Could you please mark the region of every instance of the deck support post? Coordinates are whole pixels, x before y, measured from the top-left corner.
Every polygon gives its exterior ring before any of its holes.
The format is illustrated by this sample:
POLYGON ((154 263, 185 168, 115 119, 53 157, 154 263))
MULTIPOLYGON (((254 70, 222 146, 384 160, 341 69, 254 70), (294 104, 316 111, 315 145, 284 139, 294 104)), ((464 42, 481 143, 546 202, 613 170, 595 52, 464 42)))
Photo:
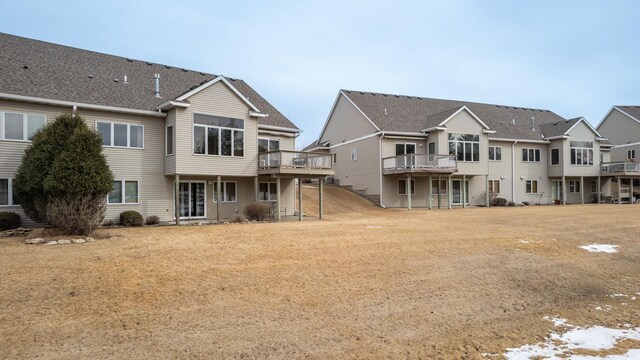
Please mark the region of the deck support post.
POLYGON ((179 189, 179 180, 180 182, 179 174, 175 174, 175 191, 174 208, 175 214, 174 214, 176 221, 176 225, 180 225, 180 205, 179 196, 180 198, 179 189))
POLYGON ((448 185, 447 183, 448 190, 447 188, 448 200, 448 208, 449 210, 452 209, 452 197, 453 199, 452 190, 452 177, 453 176, 449 175, 447 181, 448 185))
POLYGON ((437 186, 437 199, 438 209, 441 209, 441 178, 439 175, 437 178, 438 183, 437 186))
POLYGON ((302 182, 302 178, 298 178, 298 213, 299 221, 303 221, 303 203, 302 182))
POLYGON ((406 179, 406 185, 407 203, 407 209, 410 210, 412 209, 412 205, 411 200, 412 202, 411 191, 411 177, 409 174, 406 179))
POLYGON ((281 210, 280 212, 281 206, 281 181, 280 177, 277 177, 276 180, 276 221, 279 222, 281 221, 281 210))
POLYGON ((562 176, 562 204, 565 205, 566 205, 567 193, 566 181, 566 177, 564 176, 562 176))
MULTIPOLYGON (((254 177, 254 186, 255 198, 255 202, 258 203, 259 201, 259 179, 256 175, 256 177, 254 177)), ((268 189, 267 190, 268 192, 268 189)))
POLYGON ((584 177, 581 176, 580 179, 580 186, 581 200, 581 204, 584 205, 584 177))
POLYGON ((432 189, 433 191, 432 184, 432 177, 430 174, 428 177, 428 207, 430 211, 432 208, 432 201, 433 203, 432 194, 432 189))
POLYGON ((634 198, 634 194, 633 196, 634 190, 634 180, 632 177, 630 180, 630 199, 629 197, 630 204, 633 204, 634 198))
POLYGON ((490 199, 489 184, 488 175, 489 174, 485 175, 485 184, 486 194, 485 205, 486 207, 490 207, 490 199))
POLYGON ((222 187, 221 176, 217 176, 217 183, 216 188, 217 186, 216 197, 216 215, 217 223, 221 223, 221 216, 220 209, 221 197, 222 187))
POLYGON ((466 208, 466 175, 463 174, 462 179, 462 183, 461 188, 463 208, 466 208))
POLYGON ((602 196, 601 195, 601 178, 599 175, 597 178, 597 203, 599 204, 601 201, 602 196))
POLYGON ((618 186, 618 203, 619 205, 622 204, 621 195, 622 194, 621 189, 621 179, 619 175, 617 180, 618 186))
POLYGON ((319 218, 320 220, 323 219, 323 206, 324 186, 324 180, 323 178, 319 178, 319 186, 318 184, 319 192, 319 218))

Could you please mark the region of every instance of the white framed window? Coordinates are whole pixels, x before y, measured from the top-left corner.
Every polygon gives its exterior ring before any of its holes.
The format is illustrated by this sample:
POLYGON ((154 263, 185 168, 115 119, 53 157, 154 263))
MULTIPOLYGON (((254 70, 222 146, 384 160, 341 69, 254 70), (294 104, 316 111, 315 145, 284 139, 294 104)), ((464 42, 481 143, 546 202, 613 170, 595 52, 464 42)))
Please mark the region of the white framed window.
POLYGON ((593 142, 579 141, 571 141, 570 145, 571 165, 577 165, 586 166, 593 165, 593 142))
POLYGON ((259 182, 259 202, 273 202, 277 201, 277 184, 274 182, 259 182))
POLYGON ((272 152, 281 150, 280 149, 280 140, 278 139, 264 138, 258 138, 258 153, 272 152))
POLYGON ((529 194, 537 194, 538 192, 538 181, 536 180, 526 180, 526 193, 529 194))
POLYGON ((358 148, 356 147, 351 147, 351 161, 357 161, 358 159, 358 148))
POLYGON ((627 151, 627 158, 630 159, 635 159, 636 157, 636 153, 635 149, 632 149, 627 151))
POLYGON ((436 154, 436 143, 434 142, 429 142, 427 148, 427 154, 433 155, 436 154))
POLYGON ((489 160, 492 161, 500 161, 502 160, 501 153, 501 147, 497 146, 490 146, 489 149, 489 160))
MULTIPOLYGON (((237 183, 234 181, 224 181, 220 183, 222 188, 221 197, 221 202, 237 202, 237 192, 236 194, 237 187, 237 183)), ((214 181, 213 186, 213 203, 217 202, 217 194, 218 188, 217 190, 218 185, 217 181, 214 181)))
POLYGON ((580 193, 581 191, 580 180, 570 180, 568 181, 569 187, 569 193, 580 193))
POLYGON ((173 125, 170 125, 166 127, 165 141, 166 154, 167 156, 172 155, 173 155, 174 149, 174 133, 173 129, 174 129, 173 125))
POLYGON ((193 116, 193 155, 211 155, 233 157, 244 157, 244 120, 213 115, 195 113, 193 116))
POLYGON ((46 122, 46 116, 39 114, 31 114, 8 111, 0 111, 0 140, 21 141, 31 141, 36 132, 45 126, 46 122))
POLYGON ((122 204, 139 204, 139 185, 138 181, 134 180, 115 180, 112 185, 112 189, 108 195, 107 203, 111 205, 122 204))
POLYGON ((103 146, 109 147, 130 148, 144 149, 144 125, 139 125, 106 121, 98 120, 100 121, 96 121, 96 130, 102 138, 103 146))
POLYGON ((480 153, 479 144, 479 135, 474 134, 452 133, 448 133, 449 147, 449 155, 456 155, 457 161, 472 162, 478 162, 480 153))
POLYGON ((13 178, 0 178, 0 207, 11 206, 18 206, 20 205, 17 198, 15 194, 15 190, 13 187, 13 178))
POLYGON ((499 194, 501 189, 501 187, 500 180, 489 180, 489 193, 492 194, 499 194))
POLYGON ((597 180, 592 180, 591 183, 591 192, 594 193, 598 193, 599 191, 598 192, 597 180))
MULTIPOLYGON (((398 182, 398 195, 407 195, 407 180, 405 179, 399 179, 398 182)), ((415 181, 413 178, 410 185, 411 187, 411 195, 415 195, 415 181)))
POLYGON ((541 160, 541 149, 537 148, 523 148, 522 151, 522 161, 525 162, 540 162, 541 160))
POLYGON ((559 165, 560 163, 560 153, 559 148, 554 148, 550 149, 550 163, 552 166, 559 165))
MULTIPOLYGON (((447 180, 445 179, 441 179, 440 182, 440 195, 446 195, 447 193, 447 180)), ((430 195, 437 195, 438 193, 438 180, 436 179, 432 179, 432 194, 430 195)))

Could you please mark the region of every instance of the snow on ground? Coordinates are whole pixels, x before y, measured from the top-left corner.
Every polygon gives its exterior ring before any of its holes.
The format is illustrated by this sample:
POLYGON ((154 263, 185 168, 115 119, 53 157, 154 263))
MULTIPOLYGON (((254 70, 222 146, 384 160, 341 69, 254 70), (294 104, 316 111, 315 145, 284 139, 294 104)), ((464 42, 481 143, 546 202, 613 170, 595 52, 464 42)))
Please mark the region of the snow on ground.
MULTIPOLYGON (((611 349, 615 348, 618 342, 625 339, 640 340, 640 327, 621 329, 609 328, 601 326, 579 327, 568 324, 566 319, 545 317, 544 319, 554 322, 554 326, 562 326, 569 329, 564 332, 557 332, 553 331, 544 341, 534 345, 524 345, 519 348, 509 348, 504 355, 507 360, 522 360, 537 357, 552 359, 557 359, 566 358, 570 355, 572 350, 594 350, 594 351, 611 349)), ((636 359, 640 357, 640 349, 631 349, 626 354, 620 355, 610 355, 602 357, 575 355, 568 357, 570 359, 636 359)))
POLYGON ((581 246, 579 247, 583 249, 590 252, 598 252, 611 253, 615 253, 619 250, 616 249, 620 246, 619 245, 601 244, 591 244, 589 245, 581 246))

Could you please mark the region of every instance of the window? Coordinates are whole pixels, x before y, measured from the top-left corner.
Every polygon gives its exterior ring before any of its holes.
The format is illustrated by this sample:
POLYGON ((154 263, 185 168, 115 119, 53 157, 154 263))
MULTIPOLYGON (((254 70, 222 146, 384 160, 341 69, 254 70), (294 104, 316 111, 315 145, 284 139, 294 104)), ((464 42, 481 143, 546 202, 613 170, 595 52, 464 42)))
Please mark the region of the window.
POLYGON ((352 147, 351 150, 351 161, 357 161, 358 159, 358 148, 356 147, 352 147))
POLYGON ((47 118, 43 115, 27 114, 8 112, 0 112, 0 139, 7 140, 28 141, 32 140, 34 134, 44 126, 47 118))
POLYGON ((333 164, 336 164, 337 162, 337 155, 335 152, 332 157, 333 159, 333 164))
POLYGON ((193 114, 193 154, 212 155, 231 156, 240 157, 244 156, 244 120, 203 114, 193 114))
POLYGON ((130 148, 138 148, 142 149, 144 146, 144 128, 140 125, 136 125, 99 121, 96 124, 96 129, 103 141, 103 146, 130 148))
POLYGON ((108 204, 137 204, 139 199, 138 198, 139 194, 138 181, 121 180, 117 180, 113 182, 112 190, 108 195, 108 204))
POLYGON ((597 180, 592 180, 591 183, 591 192, 594 193, 598 193, 599 191, 598 192, 597 180))
POLYGON ((522 159, 523 162, 540 162, 541 160, 541 151, 540 149, 528 148, 523 148, 522 151, 523 156, 522 159))
MULTIPOLYGON (((407 195, 406 189, 407 185, 406 179, 399 179, 398 182, 398 195, 407 195)), ((415 181, 413 178, 410 185, 411 187, 411 195, 415 195, 415 181)))
POLYGON ((538 181, 536 180, 527 180, 526 183, 526 193, 529 194, 537 194, 538 192, 538 181))
POLYGON ((489 160, 494 161, 501 161, 501 147, 494 146, 490 146, 489 149, 489 160))
POLYGON ((429 142, 428 145, 427 153, 430 154, 436 154, 436 143, 434 142, 429 142))
POLYGON ((173 126, 168 126, 166 129, 166 155, 172 155, 173 153, 173 144, 174 146, 173 137, 173 126))
POLYGON ((258 141, 258 152, 261 153, 279 151, 280 149, 280 141, 279 139, 275 139, 259 138, 258 141))
MULTIPOLYGON (((441 178, 440 183, 440 188, 439 186, 440 191, 440 195, 446 195, 447 193, 447 180, 441 178)), ((438 180, 436 179, 432 179, 432 194, 430 195, 437 195, 438 193, 438 180)))
POLYGON ((578 180, 569 180, 569 193, 579 193, 581 192, 580 181, 578 180))
POLYGON ((264 202, 272 202, 277 201, 277 184, 274 182, 260 182, 259 185, 259 201, 264 202))
POLYGON ((479 161, 479 135, 455 133, 448 134, 449 144, 449 155, 456 155, 457 160, 460 161, 470 162, 471 161, 475 162, 479 161))
MULTIPOLYGON (((221 182, 222 189, 221 196, 221 202, 237 202, 236 187, 236 182, 221 182)), ((214 181, 213 186, 213 202, 217 202, 217 191, 218 183, 214 181)))
POLYGON ((559 165, 560 161, 559 148, 552 148, 550 151, 550 161, 551 165, 559 165))
POLYGON ((630 159, 634 159, 636 158, 635 153, 635 149, 631 149, 633 150, 628 150, 627 153, 627 158, 630 159))
POLYGON ((12 179, 8 178, 0 178, 0 206, 4 206, 17 205, 17 201, 15 201, 15 196, 12 200, 12 179))
POLYGON ((500 180, 489 180, 489 193, 492 194, 499 194, 500 192, 500 180))
POLYGON ((584 166, 593 165, 593 142, 577 141, 570 141, 571 161, 571 165, 580 165, 584 166))

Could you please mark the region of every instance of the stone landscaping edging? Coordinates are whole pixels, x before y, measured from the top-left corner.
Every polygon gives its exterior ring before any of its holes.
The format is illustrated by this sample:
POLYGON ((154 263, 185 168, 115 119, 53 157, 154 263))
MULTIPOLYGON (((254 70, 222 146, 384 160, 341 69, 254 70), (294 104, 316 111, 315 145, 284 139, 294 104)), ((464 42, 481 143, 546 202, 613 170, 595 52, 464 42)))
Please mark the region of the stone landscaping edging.
POLYGON ((53 240, 49 240, 42 238, 25 239, 25 244, 32 245, 56 245, 75 244, 79 244, 96 241, 93 237, 88 237, 83 239, 67 239, 53 240))
POLYGON ((34 229, 28 229, 20 227, 20 228, 2 231, 0 233, 0 238, 4 237, 19 236, 25 236, 33 230, 34 229))

